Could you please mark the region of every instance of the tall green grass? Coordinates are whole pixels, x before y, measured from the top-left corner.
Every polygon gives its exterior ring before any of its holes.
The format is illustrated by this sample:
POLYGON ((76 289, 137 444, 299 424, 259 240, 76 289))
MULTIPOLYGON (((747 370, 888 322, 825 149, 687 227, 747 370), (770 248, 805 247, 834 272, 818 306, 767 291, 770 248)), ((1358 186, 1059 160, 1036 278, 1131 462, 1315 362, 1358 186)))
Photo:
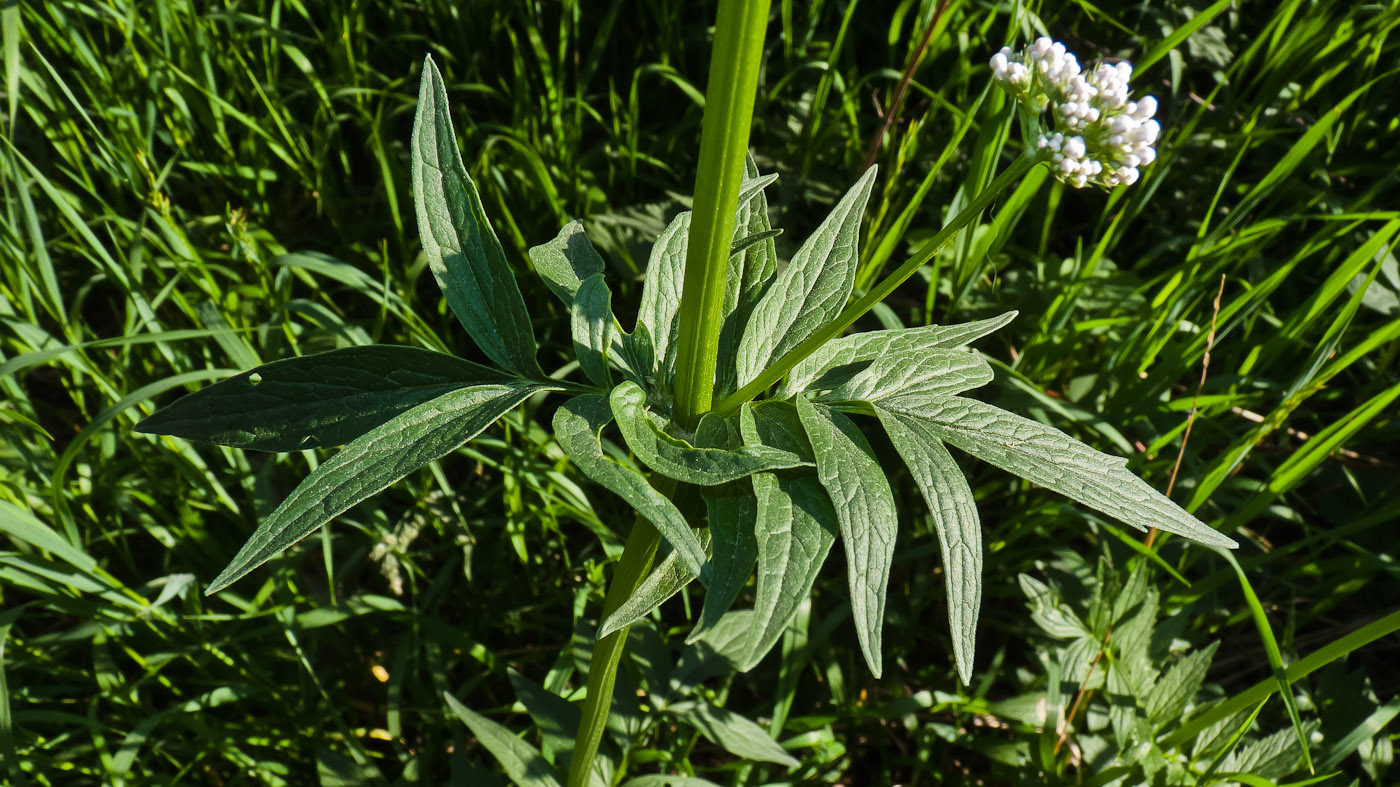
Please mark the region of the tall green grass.
MULTIPOLYGON (((419 259, 405 166, 418 62, 430 51, 446 73, 463 149, 504 244, 518 262, 569 217, 585 218, 632 301, 650 238, 685 201, 696 160, 711 8, 675 3, 52 2, 1 7, 0 391, 0 771, 11 784, 487 784, 490 761, 439 703, 445 689, 516 730, 528 727, 506 672, 509 666, 558 694, 577 690, 604 575, 627 525, 619 501, 584 494, 532 403, 464 450, 360 507, 235 590, 208 601, 197 592, 319 455, 273 457, 133 435, 131 424, 183 390, 278 357, 377 340, 470 353, 419 259)), ((1239 564, 1259 603, 1252 609, 1231 566, 1162 537, 1152 542, 1163 609, 1181 644, 1223 639, 1206 691, 1248 710, 1274 678, 1257 618, 1274 634, 1303 719, 1321 722, 1317 772, 1379 784, 1394 734, 1394 638, 1348 648, 1347 632, 1395 613, 1400 326, 1396 131, 1400 14, 1393 3, 1303 2, 1199 9, 1120 3, 1015 8, 1013 4, 827 2, 777 2, 755 121, 755 154, 783 177, 770 192, 783 242, 805 236, 856 174, 931 20, 938 23, 884 139, 860 282, 873 282, 969 199, 1010 153, 985 61, 1001 45, 1048 31, 1082 53, 1149 62, 1135 80, 1162 100, 1163 154, 1140 185, 1109 196, 1048 185, 1011 196, 869 320, 911 324, 969 319, 1014 308, 1023 316, 985 350, 998 366, 997 403, 1071 425, 1078 438, 1131 457, 1134 470, 1165 491, 1180 455, 1172 497, 1245 541, 1239 564), (1289 664, 1318 650, 1329 659, 1295 675, 1289 664)), ((929 522, 904 522, 891 586, 885 679, 869 679, 844 626, 840 574, 824 577, 775 660, 707 683, 714 699, 761 718, 802 763, 794 784, 1033 783, 1096 777, 1061 747, 1040 777, 1039 731, 995 703, 1061 693, 1045 676, 1016 575, 1041 576, 1072 598, 1081 584, 1055 547, 1110 557, 1119 571, 1142 549, 1135 536, 1021 482, 971 466, 989 553, 977 684, 959 691, 942 619, 943 585, 929 522)), ((626 749, 632 772, 692 772, 718 783, 759 784, 782 775, 736 767, 705 739, 639 723, 626 749)), ((638 635, 645 658, 674 660, 698 599, 684 594, 638 635)), ((560 366, 569 342, 566 316, 538 308, 542 363, 560 366)), ((1260 731, 1289 726, 1283 703, 1268 702, 1253 722, 1260 731)), ((635 660, 623 677, 646 683, 648 662, 635 660)), ((550 300, 522 275, 532 304, 550 300)))

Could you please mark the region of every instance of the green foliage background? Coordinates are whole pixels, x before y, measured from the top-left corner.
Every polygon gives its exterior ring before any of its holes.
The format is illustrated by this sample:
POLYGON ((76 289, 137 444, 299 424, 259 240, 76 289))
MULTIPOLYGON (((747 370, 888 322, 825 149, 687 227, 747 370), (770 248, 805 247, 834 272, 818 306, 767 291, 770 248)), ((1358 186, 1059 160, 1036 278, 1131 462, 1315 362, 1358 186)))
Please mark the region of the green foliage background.
MULTIPOLYGON (((648 245, 692 189, 712 6, 680 3, 18 2, 0 7, 4 65, 0 219, 0 637, 0 772, 13 784, 487 784, 493 764, 440 702, 443 691, 520 732, 509 667, 556 691, 577 683, 574 663, 591 635, 606 566, 630 517, 619 499, 584 489, 544 427, 551 415, 532 401, 462 451, 362 506, 223 595, 205 600, 199 591, 322 454, 249 454, 131 433, 132 423, 184 390, 284 356, 373 341, 421 345, 478 360, 422 263, 409 197, 408 146, 421 56, 430 51, 444 72, 463 151, 506 252, 524 271, 527 250, 577 216, 602 248, 620 312, 635 307, 648 245)), ((1110 196, 1050 186, 1012 196, 920 277, 862 325, 962 322, 1018 309, 1021 317, 981 345, 999 374, 982 398, 1055 421, 1165 490, 1193 408, 1197 409, 1172 496, 1241 540, 1243 565, 1289 661, 1397 608, 1400 274, 1387 250, 1400 227, 1397 6, 1335 2, 1230 5, 1135 80, 1162 102, 1163 154, 1143 184, 1110 196)), ((885 633, 885 678, 869 678, 847 619, 841 561, 831 561, 796 634, 750 673, 708 681, 709 698, 752 718, 782 718, 802 784, 1043 783, 1093 773, 1064 748, 1015 703, 1046 696, 1045 637, 1031 627, 1018 573, 1053 582, 1069 603, 1086 604, 1098 554, 1125 565, 1137 535, 1001 472, 967 462, 985 528, 987 573, 974 686, 960 690, 948 640, 937 544, 922 512, 901 523, 885 633)), ((920 46, 934 3, 776 2, 753 139, 761 169, 783 176, 768 192, 785 258, 857 176, 905 65, 920 46)), ((950 2, 892 123, 866 224, 866 270, 898 261, 995 172, 999 125, 986 60, 1002 44, 1039 33, 1013 24, 1011 4, 950 2)), ((1164 619, 1183 648, 1221 640, 1205 693, 1227 697, 1271 674, 1230 566, 1170 539, 1160 554, 1191 586, 1156 572, 1164 619)), ((1393 637, 1336 662, 1295 687, 1305 718, 1319 722, 1318 760, 1356 729, 1371 731, 1334 783, 1380 781, 1395 713, 1373 715, 1399 688, 1393 637)), ((1047 30, 1082 56, 1140 58, 1200 10, 1180 4, 1061 3, 1039 9, 1047 30)), ((732 757, 687 728, 649 728, 630 755, 634 771, 693 771, 721 783, 759 783, 783 772, 731 766, 732 757)), ((570 357, 568 316, 534 276, 520 275, 548 372, 570 357)), ((692 591, 634 636, 647 659, 672 660, 700 607, 692 591)), ((894 478, 901 512, 924 511, 911 478, 894 478)), ((1261 712, 1262 732, 1288 726, 1279 702, 1261 712)))

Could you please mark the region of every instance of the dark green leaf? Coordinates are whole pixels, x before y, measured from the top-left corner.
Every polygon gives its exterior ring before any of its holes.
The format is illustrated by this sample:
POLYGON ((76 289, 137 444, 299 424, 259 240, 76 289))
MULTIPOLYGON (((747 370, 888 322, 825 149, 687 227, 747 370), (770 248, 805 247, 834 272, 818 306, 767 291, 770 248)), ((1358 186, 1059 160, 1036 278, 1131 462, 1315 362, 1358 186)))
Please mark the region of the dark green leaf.
POLYGON ((508 382, 511 378, 497 370, 437 352, 405 346, 373 345, 342 349, 272 362, 219 382, 179 399, 137 424, 136 431, 263 451, 290 451, 344 444, 411 408, 457 389, 476 384, 508 382))
POLYGON ((715 706, 701 700, 671 705, 667 710, 679 720, 688 724, 698 730, 709 740, 719 745, 732 754, 745 759, 773 763, 795 768, 800 764, 779 745, 756 723, 727 709, 715 706))
MULTIPOLYGON (((712 542, 709 579, 700 620, 686 641, 692 641, 720 619, 737 598, 753 571, 757 556, 757 550, 754 533, 757 511, 752 485, 748 480, 741 479, 702 490, 712 542)), ((702 419, 696 431, 696 445, 703 448, 742 448, 742 439, 736 419, 723 419, 711 414, 702 419)))
POLYGON ((531 379, 543 376, 535 359, 535 339, 525 304, 501 246, 487 220, 475 185, 462 163, 450 117, 443 80, 431 57, 425 59, 412 138, 411 165, 414 198, 423 250, 430 267, 450 307, 475 343, 497 364, 531 379))
POLYGON ((451 711, 466 724, 476 738, 495 758, 511 781, 519 787, 562 787, 549 764, 537 749, 514 735, 505 727, 481 715, 474 713, 449 693, 443 693, 451 711))
POLYGON ((328 521, 419 468, 455 450, 535 392, 547 389, 539 384, 484 385, 457 389, 406 411, 357 438, 308 476, 257 529, 233 560, 211 584, 206 594, 217 592, 308 535, 328 521))

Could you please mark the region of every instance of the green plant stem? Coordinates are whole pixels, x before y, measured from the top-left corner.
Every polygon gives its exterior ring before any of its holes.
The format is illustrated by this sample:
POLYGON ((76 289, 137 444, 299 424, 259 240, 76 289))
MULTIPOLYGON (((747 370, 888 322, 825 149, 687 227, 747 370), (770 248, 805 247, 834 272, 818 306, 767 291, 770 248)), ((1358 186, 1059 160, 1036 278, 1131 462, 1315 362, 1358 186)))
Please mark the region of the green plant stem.
POLYGON ((849 306, 833 321, 812 335, 749 382, 716 404, 713 408, 718 415, 727 416, 783 378, 796 364, 839 335, 938 254, 940 249, 962 229, 989 206, 993 200, 1012 184, 1019 181, 1039 159, 1033 151, 1028 150, 1019 157, 953 219, 899 268, 849 306))
POLYGON ((770 0, 721 0, 718 10, 702 129, 701 144, 680 309, 674 399, 677 420, 689 427, 711 408, 719 339, 738 196, 743 174, 770 4, 770 0))
MULTIPOLYGON (((625 648, 629 626, 620 629, 596 642, 590 662, 586 697, 572 755, 568 780, 569 787, 586 787, 610 711, 617 670, 625 648)), ((639 515, 630 533, 608 592, 600 620, 604 620, 634 593, 650 571, 659 543, 659 534, 651 524, 639 515)))
MULTIPOLYGON (((710 409, 736 207, 743 175, 770 0, 721 0, 717 15, 691 227, 680 308, 674 399, 678 419, 689 426, 710 409)), ((572 756, 568 781, 569 787, 586 787, 609 714, 618 669, 630 627, 625 627, 597 641, 590 664, 587 694, 572 756)), ((629 536, 604 603, 604 620, 635 593, 651 569, 660 539, 653 525, 638 517, 629 536)), ((673 497, 677 484, 662 478, 663 492, 673 497)))

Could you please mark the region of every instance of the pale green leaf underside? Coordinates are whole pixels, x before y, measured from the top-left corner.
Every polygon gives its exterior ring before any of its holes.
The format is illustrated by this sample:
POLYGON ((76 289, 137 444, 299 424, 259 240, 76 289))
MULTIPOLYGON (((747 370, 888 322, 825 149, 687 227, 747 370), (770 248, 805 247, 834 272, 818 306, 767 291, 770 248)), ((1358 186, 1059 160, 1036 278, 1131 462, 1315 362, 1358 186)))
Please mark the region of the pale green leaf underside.
POLYGON ((814 452, 819 480, 827 492, 836 511, 847 560, 847 570, 853 617, 862 651, 873 674, 878 677, 882 674, 881 634, 889 575, 892 566, 897 528, 897 515, 891 488, 865 437, 850 419, 841 414, 798 397, 797 410, 814 452))
MULTIPOLYGON (((601 623, 596 636, 600 639, 633 623, 649 614, 699 576, 687 565, 675 549, 671 549, 662 559, 631 596, 601 623)), ((701 531, 700 539, 703 547, 709 539, 705 531, 701 531)))
POLYGON ((602 394, 588 394, 572 398, 558 408, 553 423, 556 438, 565 452, 584 474, 597 483, 621 497, 650 522, 680 555, 690 570, 698 575, 705 560, 705 554, 698 537, 672 502, 649 484, 642 472, 612 460, 603 453, 598 433, 613 419, 607 400, 602 394))
POLYGON ((872 361, 888 354, 916 355, 929 350, 962 347, 997 330, 1010 322, 1018 314, 1013 310, 995 318, 948 326, 927 326, 907 329, 864 332, 832 340, 795 365, 788 375, 778 397, 786 397, 803 391, 835 388, 868 366, 872 361))
MULTIPOLYGON (((740 594, 754 568, 757 555, 754 533, 757 511, 751 483, 745 478, 702 490, 712 542, 708 585, 699 622, 687 638, 687 642, 693 642, 706 630, 718 622, 740 594)), ((742 448, 737 419, 722 419, 712 414, 703 418, 696 431, 696 444, 703 448, 742 448)))
POLYGON ((641 461, 658 473, 683 482, 711 486, 743 478, 755 472, 796 467, 806 463, 797 455, 764 446, 746 447, 735 450, 716 448, 697 448, 664 433, 645 409, 646 393, 635 382, 627 381, 615 386, 610 397, 612 412, 628 446, 641 461))
POLYGON ((320 466, 306 479, 264 520, 236 556, 205 592, 214 594, 305 537, 330 520, 430 462, 451 453, 531 395, 548 387, 530 383, 481 385, 457 389, 408 410, 357 438, 320 466))
POLYGON ((952 456, 922 420, 875 407, 875 411, 895 448, 908 467, 929 508, 940 545, 946 577, 949 621, 956 665, 963 684, 970 684, 974 658, 976 627, 979 613, 982 584, 982 543, 979 519, 972 490, 952 456))
POLYGON ((505 382, 509 377, 501 371, 437 352, 407 346, 375 345, 347 348, 268 363, 185 396, 137 424, 136 431, 250 449, 281 452, 342 445, 412 407, 456 389, 476 384, 505 382))
POLYGON ((773 361, 781 357, 838 315, 850 296, 858 263, 858 239, 860 222, 873 185, 876 168, 872 166, 855 184, 812 235, 804 242, 787 266, 779 273, 748 319, 737 353, 738 383, 742 385, 753 379, 773 361))
POLYGON ((472 711, 449 693, 444 692, 444 697, 451 711, 466 724, 474 736, 496 759, 507 776, 519 787, 562 787, 552 768, 537 749, 511 733, 509 729, 472 711))
POLYGON ((526 307, 503 250, 487 220, 475 185, 462 163, 450 117, 444 83, 431 57, 425 59, 411 146, 411 168, 413 193, 424 254, 449 306, 475 343, 496 363, 523 376, 539 379, 542 375, 535 359, 535 339, 526 307))
POLYGON ((745 326, 766 285, 777 271, 777 257, 773 231, 768 216, 768 204, 763 189, 776 179, 776 175, 761 176, 750 154, 745 160, 745 177, 738 202, 731 255, 728 264, 717 358, 716 395, 722 395, 734 389, 737 374, 736 357, 745 326))
POLYGON ((601 274, 596 274, 584 280, 577 289, 571 311, 571 327, 574 350, 581 369, 590 380, 600 386, 610 385, 611 377, 608 366, 608 357, 614 342, 614 322, 611 309, 611 294, 601 274))
MULTIPOLYGON (((754 607, 746 645, 739 663, 740 670, 752 669, 774 646, 812 588, 838 534, 838 517, 824 488, 813 473, 759 474, 751 477, 756 506, 754 532, 758 564, 754 607)), ((768 402, 745 406, 739 414, 744 441, 750 444, 763 444, 801 452, 810 458, 811 450, 794 406, 788 402, 768 402)))
POLYGON ((675 359, 678 349, 675 344, 678 330, 678 314, 683 283, 691 215, 688 211, 677 215, 656 240, 650 254, 637 319, 638 326, 645 326, 650 336, 656 365, 657 380, 667 385, 674 370, 675 359))
POLYGON ((553 240, 529 249, 528 254, 536 272, 554 294, 567 306, 571 306, 580 285, 590 277, 603 274, 605 268, 603 260, 587 236, 582 223, 576 220, 564 226, 553 240))
POLYGON ((872 401, 897 395, 918 393, 952 395, 985 385, 993 380, 993 370, 980 355, 969 349, 930 348, 911 352, 891 351, 875 359, 865 368, 831 391, 819 396, 817 400, 829 402, 872 401))
POLYGON ((736 756, 749 760, 774 763, 794 768, 800 764, 770 737, 764 729, 754 722, 725 708, 718 707, 701 700, 673 704, 667 710, 677 719, 695 728, 708 739, 736 756))
POLYGON ((926 420, 937 437, 987 462, 1057 492, 1141 530, 1153 527, 1190 538, 1208 546, 1236 548, 1236 542, 1202 523, 1126 469, 1126 460, 1099 452, 1056 429, 972 399, 931 396, 892 397, 875 403, 884 409, 926 420))

